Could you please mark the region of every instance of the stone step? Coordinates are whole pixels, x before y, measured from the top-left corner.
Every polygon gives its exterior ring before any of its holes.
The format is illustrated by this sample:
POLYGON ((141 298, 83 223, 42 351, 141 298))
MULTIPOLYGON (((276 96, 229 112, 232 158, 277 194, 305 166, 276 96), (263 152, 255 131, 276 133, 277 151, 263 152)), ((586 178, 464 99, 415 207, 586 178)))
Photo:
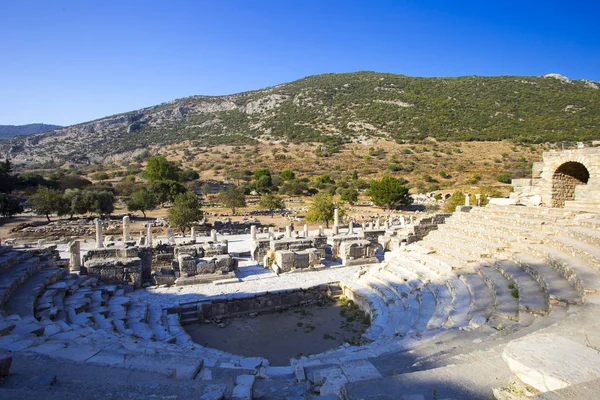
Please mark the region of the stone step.
POLYGON ((488 205, 480 211, 485 214, 492 213, 517 214, 523 218, 544 218, 548 217, 561 218, 571 218, 578 214, 572 211, 559 208, 546 207, 512 206, 488 205))
POLYGON ((451 276, 446 280, 446 284, 452 297, 451 308, 448 318, 445 324, 445 326, 450 328, 464 326, 469 322, 469 311, 471 307, 471 295, 468 289, 463 282, 455 276, 451 276))
POLYGON ((535 280, 545 292, 551 302, 560 302, 568 304, 581 304, 583 293, 578 293, 560 273, 552 267, 543 259, 526 252, 519 252, 512 255, 512 259, 527 273, 535 280))
POLYGON ((580 241, 585 242, 593 246, 600 247, 600 227, 597 229, 579 226, 573 226, 575 227, 570 227, 567 234, 571 237, 580 241))
POLYGON ((420 244, 422 246, 426 246, 433 250, 437 253, 441 255, 454 260, 462 266, 472 262, 477 261, 483 256, 485 256, 484 252, 479 252, 478 249, 465 251, 465 247, 458 244, 440 240, 433 238, 426 237, 420 244))
POLYGON ((388 309, 386 305, 381 299, 375 291, 369 289, 368 285, 357 282, 343 282, 341 286, 343 287, 345 296, 349 299, 353 300, 361 309, 369 314, 371 318, 371 325, 363 335, 363 338, 372 341, 378 340, 386 329, 389 320, 388 309))
POLYGON ((463 281, 467 287, 471 295, 472 303, 468 315, 469 320, 476 317, 483 317, 486 321, 493 314, 493 294, 481 276, 471 273, 466 274, 462 274, 459 279, 463 281))
POLYGON ((584 261, 578 258, 565 253, 553 247, 543 244, 532 244, 528 246, 534 256, 535 255, 544 258, 553 268, 557 269, 560 273, 579 293, 583 294, 587 292, 595 293, 600 291, 600 275, 584 261))
POLYGON ((546 239, 545 243, 562 251, 569 254, 574 257, 584 260, 592 267, 598 271, 600 271, 600 248, 594 245, 581 241, 577 239, 565 236, 553 236, 546 239))
POLYGON ((494 264, 497 270, 510 281, 514 282, 518 290, 520 310, 531 312, 542 315, 548 314, 549 308, 549 300, 540 285, 515 262, 507 260, 497 260, 494 264))
POLYGON ((434 269, 438 271, 442 274, 452 273, 453 270, 457 270, 461 269, 465 266, 465 262, 460 262, 439 253, 433 253, 428 254, 412 253, 408 253, 407 257, 415 259, 418 259, 418 261, 427 267, 434 269))
POLYGON ((411 329, 412 332, 420 333, 425 331, 429 328, 429 323, 434 315, 437 307, 436 300, 435 296, 427 289, 423 289, 417 293, 416 299, 419 303, 419 314, 418 318, 413 325, 411 329))
POLYGON ((12 248, 8 247, 1 247, 5 253, 0 253, 0 280, 1 278, 1 274, 5 271, 9 270, 13 266, 18 264, 32 256, 28 252, 16 251, 12 250, 12 248))
POLYGON ((45 264, 40 263, 37 257, 31 257, 19 263, 4 271, 0 276, 0 306, 4 306, 5 303, 14 291, 26 281, 31 276, 38 272, 45 264))
POLYGON ((400 306, 394 300, 394 296, 389 289, 377 282, 372 278, 362 276, 360 280, 354 281, 359 285, 372 295, 370 295, 364 291, 354 292, 355 295, 364 296, 368 304, 363 303, 362 310, 371 314, 371 326, 363 336, 366 338, 374 341, 379 339, 384 340, 393 337, 397 324, 400 320, 393 320, 393 310, 402 316, 404 307, 399 300, 400 306))
POLYGON ((452 311, 452 296, 447 286, 442 283, 432 283, 427 286, 434 297, 436 302, 436 306, 428 323, 427 327, 429 330, 442 328, 447 321, 451 311, 452 311))
POLYGON ((10 314, 17 314, 23 317, 35 316, 35 307, 37 298, 41 295, 46 286, 53 283, 62 278, 67 270, 53 266, 47 266, 38 272, 30 277, 14 291, 8 300, 5 304, 6 311, 10 314))
MULTIPOLYGON (((487 254, 496 252, 504 248, 505 244, 494 240, 490 240, 480 235, 475 235, 473 231, 471 235, 465 234, 465 232, 457 231, 454 226, 449 227, 447 226, 436 231, 432 232, 429 236, 445 238, 451 243, 455 241, 467 246, 469 248, 479 248, 487 254)), ((484 232, 478 231, 479 234, 484 232)))
POLYGON ((494 314, 499 317, 506 318, 511 320, 518 321, 519 315, 518 290, 514 282, 508 280, 499 272, 491 266, 484 266, 477 269, 478 274, 483 278, 493 292, 494 298, 495 310, 494 314), (513 288, 509 286, 515 285, 513 288))

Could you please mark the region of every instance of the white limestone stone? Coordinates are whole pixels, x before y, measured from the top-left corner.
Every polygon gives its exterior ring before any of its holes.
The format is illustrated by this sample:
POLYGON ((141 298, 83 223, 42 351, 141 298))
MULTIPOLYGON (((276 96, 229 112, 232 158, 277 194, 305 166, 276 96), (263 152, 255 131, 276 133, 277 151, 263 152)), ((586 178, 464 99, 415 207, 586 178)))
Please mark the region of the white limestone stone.
POLYGON ((130 232, 129 230, 130 220, 129 216, 124 216, 122 222, 123 220, 123 241, 126 242, 130 240, 130 232))
POLYGON ((555 334, 534 334, 508 344, 503 353, 503 358, 507 363, 512 372, 516 375, 525 383, 542 392, 557 390, 596 379, 600 376, 600 353, 596 350, 555 334))

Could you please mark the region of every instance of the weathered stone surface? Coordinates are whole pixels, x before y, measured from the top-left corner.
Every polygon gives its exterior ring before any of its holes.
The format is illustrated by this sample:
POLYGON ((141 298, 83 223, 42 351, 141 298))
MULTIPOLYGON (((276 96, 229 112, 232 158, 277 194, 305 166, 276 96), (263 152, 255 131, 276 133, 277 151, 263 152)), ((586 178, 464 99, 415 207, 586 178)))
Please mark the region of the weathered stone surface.
POLYGON ((503 357, 514 374, 523 382, 542 392, 561 389, 573 385, 596 379, 600 374, 600 353, 596 350, 555 334, 535 334, 510 343, 504 348, 503 357))

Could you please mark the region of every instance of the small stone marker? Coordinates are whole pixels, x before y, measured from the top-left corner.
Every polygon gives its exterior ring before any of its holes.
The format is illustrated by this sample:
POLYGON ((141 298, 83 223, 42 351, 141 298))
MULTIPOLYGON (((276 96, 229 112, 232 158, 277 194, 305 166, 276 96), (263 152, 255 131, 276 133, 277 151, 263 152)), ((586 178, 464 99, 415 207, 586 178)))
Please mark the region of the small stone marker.
POLYGON ((70 273, 79 273, 81 270, 80 246, 80 243, 77 239, 69 243, 68 245, 70 256, 70 273))

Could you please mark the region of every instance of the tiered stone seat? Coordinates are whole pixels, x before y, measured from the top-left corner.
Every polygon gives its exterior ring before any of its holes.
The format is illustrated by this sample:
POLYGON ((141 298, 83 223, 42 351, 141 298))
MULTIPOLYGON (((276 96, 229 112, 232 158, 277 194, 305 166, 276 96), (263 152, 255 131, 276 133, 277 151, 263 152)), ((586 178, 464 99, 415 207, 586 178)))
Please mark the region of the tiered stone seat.
POLYGON ((511 288, 510 289, 511 282, 506 279, 501 273, 490 265, 487 265, 482 267, 478 268, 477 272, 485 281, 492 290, 494 300, 495 308, 494 314, 501 317, 513 320, 518 320, 519 316, 519 305, 517 297, 513 296, 511 288))
POLYGON ((540 285, 517 264, 508 260, 496 260, 494 264, 495 268, 507 279, 515 285, 518 294, 519 308, 521 310, 543 315, 547 314, 549 310, 549 298, 544 293, 540 285))

